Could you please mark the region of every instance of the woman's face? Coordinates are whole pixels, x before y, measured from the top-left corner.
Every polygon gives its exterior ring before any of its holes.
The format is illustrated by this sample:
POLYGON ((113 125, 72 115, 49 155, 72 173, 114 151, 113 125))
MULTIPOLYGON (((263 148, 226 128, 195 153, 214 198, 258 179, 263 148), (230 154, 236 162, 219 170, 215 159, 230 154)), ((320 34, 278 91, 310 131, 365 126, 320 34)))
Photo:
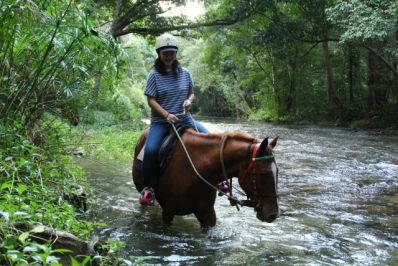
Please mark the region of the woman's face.
POLYGON ((174 51, 161 51, 160 54, 160 58, 161 60, 167 68, 172 67, 173 62, 176 60, 176 52, 174 51))

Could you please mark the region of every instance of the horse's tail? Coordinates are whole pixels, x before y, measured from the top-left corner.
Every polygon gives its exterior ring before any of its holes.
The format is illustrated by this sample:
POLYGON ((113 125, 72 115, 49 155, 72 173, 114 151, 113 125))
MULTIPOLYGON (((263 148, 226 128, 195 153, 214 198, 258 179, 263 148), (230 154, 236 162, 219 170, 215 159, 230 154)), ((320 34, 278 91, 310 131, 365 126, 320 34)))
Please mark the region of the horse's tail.
POLYGON ((149 130, 150 129, 145 129, 139 138, 136 144, 134 152, 134 156, 132 169, 132 173, 133 181, 137 190, 140 191, 144 188, 144 179, 142 173, 142 163, 137 157, 144 146, 146 141, 149 130))

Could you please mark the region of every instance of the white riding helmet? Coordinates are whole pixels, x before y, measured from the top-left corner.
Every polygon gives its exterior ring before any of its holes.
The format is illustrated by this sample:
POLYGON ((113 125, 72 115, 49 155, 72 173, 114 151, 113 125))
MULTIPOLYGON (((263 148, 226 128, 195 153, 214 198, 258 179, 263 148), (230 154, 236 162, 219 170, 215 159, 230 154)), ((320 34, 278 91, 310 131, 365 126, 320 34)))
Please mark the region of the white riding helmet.
POLYGON ((156 41, 155 47, 157 52, 164 51, 173 51, 177 52, 179 48, 179 46, 177 38, 171 34, 167 33, 164 33, 157 38, 156 41))

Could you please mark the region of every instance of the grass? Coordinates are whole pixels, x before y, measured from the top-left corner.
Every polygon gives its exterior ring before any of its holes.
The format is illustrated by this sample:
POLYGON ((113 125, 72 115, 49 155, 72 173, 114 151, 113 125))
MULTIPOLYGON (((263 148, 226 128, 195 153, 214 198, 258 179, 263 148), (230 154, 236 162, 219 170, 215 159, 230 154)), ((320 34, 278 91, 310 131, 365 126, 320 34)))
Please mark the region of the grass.
POLYGON ((143 128, 142 124, 129 125, 127 124, 118 124, 120 125, 106 126, 106 127, 95 125, 83 125, 74 129, 78 144, 80 144, 75 152, 81 153, 86 156, 104 159, 115 160, 119 162, 131 162, 133 158, 135 144, 141 133, 143 128))

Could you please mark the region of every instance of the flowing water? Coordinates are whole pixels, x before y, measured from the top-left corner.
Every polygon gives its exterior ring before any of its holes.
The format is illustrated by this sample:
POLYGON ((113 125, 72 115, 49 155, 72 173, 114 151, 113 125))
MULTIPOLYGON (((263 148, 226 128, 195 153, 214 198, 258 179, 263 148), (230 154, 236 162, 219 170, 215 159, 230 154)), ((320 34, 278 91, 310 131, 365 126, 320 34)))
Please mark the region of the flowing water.
POLYGON ((152 265, 398 265, 398 131, 374 131, 368 132, 312 126, 279 126, 263 124, 210 121, 204 124, 213 132, 234 131, 247 132, 260 138, 281 136, 274 151, 279 168, 279 185, 281 216, 271 224, 258 221, 252 209, 242 207, 240 211, 230 206, 226 197, 218 197, 216 202, 217 226, 206 234, 202 234, 195 216, 176 217, 172 226, 163 227, 160 206, 142 207, 137 202, 138 195, 131 180, 131 165, 82 159, 81 163, 88 173, 97 200, 91 210, 91 220, 107 222, 108 226, 98 230, 99 237, 105 239, 112 237, 127 242, 120 255, 125 258, 138 257, 147 257, 144 264, 152 265))

